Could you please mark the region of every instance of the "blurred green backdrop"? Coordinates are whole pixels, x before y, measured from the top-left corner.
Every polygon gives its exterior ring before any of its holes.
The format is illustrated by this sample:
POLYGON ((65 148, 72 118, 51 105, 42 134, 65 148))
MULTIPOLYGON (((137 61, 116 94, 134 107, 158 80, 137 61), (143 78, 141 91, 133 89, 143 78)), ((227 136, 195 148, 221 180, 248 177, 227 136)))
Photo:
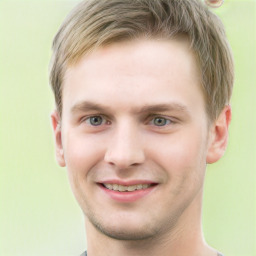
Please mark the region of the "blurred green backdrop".
MULTIPOLYGON (((83 218, 70 190, 65 171, 57 166, 54 155, 53 138, 50 125, 50 113, 54 106, 53 97, 48 84, 48 64, 51 53, 51 42, 63 18, 78 1, 38 0, 26 0, 21 1, 1 0, 0 5, 0 191, 0 256, 56 256, 79 255, 86 246, 83 218)), ((233 118, 230 130, 230 142, 227 152, 221 161, 208 167, 206 178, 205 191, 203 225, 207 241, 228 256, 256 256, 256 159, 256 49, 256 0, 226 0, 224 5, 216 11, 224 22, 234 55, 236 68, 236 79, 232 102, 233 118)))

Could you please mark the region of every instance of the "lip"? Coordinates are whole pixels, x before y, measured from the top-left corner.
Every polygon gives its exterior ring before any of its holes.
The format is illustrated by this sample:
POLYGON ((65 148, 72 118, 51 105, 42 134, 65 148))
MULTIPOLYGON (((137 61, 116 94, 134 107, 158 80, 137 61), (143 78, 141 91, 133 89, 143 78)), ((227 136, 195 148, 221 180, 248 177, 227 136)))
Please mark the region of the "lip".
POLYGON ((223 4, 224 0, 205 0, 206 4, 210 6, 210 7, 217 8, 221 6, 223 4))
POLYGON ((144 180, 120 181, 122 180, 107 180, 105 181, 99 182, 98 184, 100 188, 104 193, 105 194, 113 200, 116 201, 124 203, 128 203, 137 201, 143 198, 151 193, 157 187, 158 183, 150 181, 144 180), (153 185, 145 189, 137 190, 128 192, 122 192, 111 190, 106 188, 103 184, 116 184, 126 186, 130 186, 140 184, 148 184, 153 185))

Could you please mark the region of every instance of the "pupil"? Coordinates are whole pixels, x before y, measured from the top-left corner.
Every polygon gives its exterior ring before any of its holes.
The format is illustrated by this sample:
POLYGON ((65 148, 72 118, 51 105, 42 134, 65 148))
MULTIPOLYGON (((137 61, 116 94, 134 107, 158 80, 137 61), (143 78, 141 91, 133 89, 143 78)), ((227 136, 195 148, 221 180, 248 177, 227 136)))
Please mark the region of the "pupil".
POLYGON ((99 116, 94 116, 96 117, 91 117, 90 120, 91 124, 95 126, 100 125, 102 122, 102 118, 99 116))
POLYGON ((156 124, 154 125, 161 126, 162 126, 166 124, 166 120, 163 118, 156 118, 154 123, 156 124))

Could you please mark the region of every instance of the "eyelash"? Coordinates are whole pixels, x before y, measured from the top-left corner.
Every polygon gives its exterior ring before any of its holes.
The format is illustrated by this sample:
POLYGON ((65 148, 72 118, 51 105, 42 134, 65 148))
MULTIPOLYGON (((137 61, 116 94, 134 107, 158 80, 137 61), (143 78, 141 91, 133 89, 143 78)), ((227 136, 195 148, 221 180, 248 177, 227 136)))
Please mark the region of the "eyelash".
POLYGON ((150 120, 149 124, 153 126, 155 126, 159 128, 168 126, 175 123, 172 119, 159 115, 154 115, 150 117, 149 120, 150 120), (164 121, 164 124, 156 123, 157 121, 158 118, 158 121, 164 121))
POLYGON ((94 127, 101 126, 102 124, 102 122, 101 123, 97 125, 93 125, 90 121, 93 119, 91 118, 101 118, 101 121, 105 121, 104 122, 104 124, 103 125, 112 123, 106 119, 103 115, 93 115, 91 116, 87 116, 87 117, 82 119, 81 122, 84 122, 91 126, 96 126, 94 127), (88 120, 90 123, 87 123, 88 120))
MULTIPOLYGON (((153 115, 149 115, 145 123, 155 127, 162 128, 166 127, 170 125, 173 125, 177 123, 177 121, 173 120, 173 118, 162 116, 163 115, 151 114, 153 115), (157 119, 164 121, 164 123, 162 126, 161 124, 159 125, 156 124, 157 119)), ((93 127, 100 127, 103 125, 107 125, 111 124, 111 121, 107 120, 107 118, 103 115, 99 114, 97 115, 92 115, 81 119, 81 123, 83 123, 84 122, 93 127), (100 118, 101 120, 101 122, 99 124, 93 125, 91 122, 92 118, 100 118)))

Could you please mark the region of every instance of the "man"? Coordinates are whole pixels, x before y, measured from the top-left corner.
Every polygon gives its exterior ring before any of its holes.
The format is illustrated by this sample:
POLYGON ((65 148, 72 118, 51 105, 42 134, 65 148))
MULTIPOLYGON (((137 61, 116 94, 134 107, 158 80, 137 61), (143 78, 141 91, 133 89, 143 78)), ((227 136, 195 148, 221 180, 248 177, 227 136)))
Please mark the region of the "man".
POLYGON ((233 61, 221 21, 198 0, 87 0, 78 5, 63 23, 54 40, 50 79, 55 96, 56 108, 51 117, 55 136, 57 162, 62 166, 66 166, 72 190, 84 214, 87 234, 87 256, 129 256, 151 255, 172 256, 211 256, 222 255, 205 243, 201 227, 201 212, 204 178, 206 165, 217 161, 224 153, 227 143, 231 111, 229 104, 233 83, 233 61))

